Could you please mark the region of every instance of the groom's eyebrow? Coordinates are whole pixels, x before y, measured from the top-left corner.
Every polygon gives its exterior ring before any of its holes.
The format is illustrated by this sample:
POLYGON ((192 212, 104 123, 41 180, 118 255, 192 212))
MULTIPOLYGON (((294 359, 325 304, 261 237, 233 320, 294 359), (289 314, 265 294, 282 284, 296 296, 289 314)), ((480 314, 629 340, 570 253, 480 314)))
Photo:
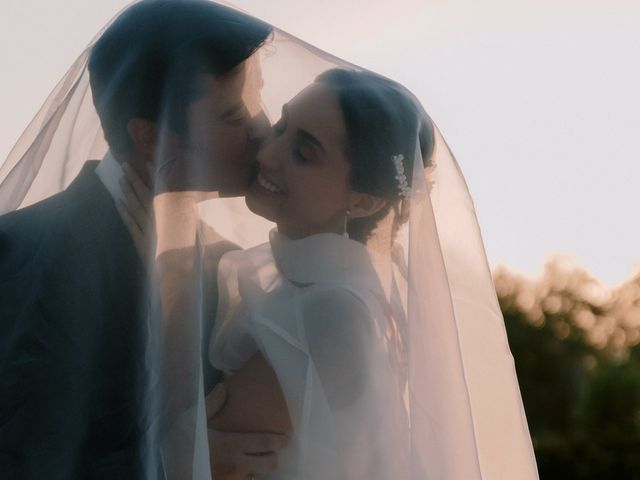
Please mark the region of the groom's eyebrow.
POLYGON ((243 110, 244 106, 243 102, 238 102, 240 103, 235 104, 225 111, 219 116, 219 120, 224 121, 229 119, 232 118, 243 110))

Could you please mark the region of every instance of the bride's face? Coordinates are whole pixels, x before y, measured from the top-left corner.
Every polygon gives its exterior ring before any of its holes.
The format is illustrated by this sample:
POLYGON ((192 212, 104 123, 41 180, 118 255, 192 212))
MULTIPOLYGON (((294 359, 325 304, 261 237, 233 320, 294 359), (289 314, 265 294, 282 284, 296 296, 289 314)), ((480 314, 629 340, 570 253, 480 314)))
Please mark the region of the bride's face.
POLYGON ((325 86, 313 83, 298 95, 283 108, 282 117, 274 126, 271 135, 258 153, 258 174, 246 197, 247 204, 253 212, 275 222, 280 232, 292 238, 301 238, 313 234, 331 232, 342 233, 346 212, 355 194, 349 188, 350 165, 346 156, 347 135, 345 123, 337 100, 325 86))

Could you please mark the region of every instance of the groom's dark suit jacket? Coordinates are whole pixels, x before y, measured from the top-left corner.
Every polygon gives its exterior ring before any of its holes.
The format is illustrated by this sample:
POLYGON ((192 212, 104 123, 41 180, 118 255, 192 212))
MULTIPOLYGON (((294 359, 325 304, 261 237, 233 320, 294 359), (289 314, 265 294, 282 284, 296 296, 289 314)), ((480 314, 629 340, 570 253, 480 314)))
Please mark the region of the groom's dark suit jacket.
POLYGON ((127 231, 119 217, 112 198, 95 173, 97 162, 88 162, 78 176, 66 190, 34 205, 0 217, 0 479, 101 479, 140 478, 143 453, 142 440, 147 423, 141 385, 145 382, 143 325, 145 290, 145 271, 127 231))
POLYGON ((27 208, 0 217, 0 306, 1 310, 0 373, 0 478, 130 478, 139 468, 139 440, 142 432, 136 396, 141 378, 141 315, 145 272, 130 237, 119 217, 112 198, 95 173, 96 162, 88 162, 79 175, 65 191, 27 208))

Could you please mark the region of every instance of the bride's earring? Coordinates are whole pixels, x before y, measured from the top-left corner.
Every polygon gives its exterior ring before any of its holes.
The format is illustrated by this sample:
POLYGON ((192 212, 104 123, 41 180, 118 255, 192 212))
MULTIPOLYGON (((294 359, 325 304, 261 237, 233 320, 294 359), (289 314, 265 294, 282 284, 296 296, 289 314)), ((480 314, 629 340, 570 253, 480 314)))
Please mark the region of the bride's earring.
POLYGON ((349 238, 349 235, 347 227, 349 217, 351 213, 349 209, 348 208, 345 212, 344 224, 343 231, 343 235, 345 238, 349 238))

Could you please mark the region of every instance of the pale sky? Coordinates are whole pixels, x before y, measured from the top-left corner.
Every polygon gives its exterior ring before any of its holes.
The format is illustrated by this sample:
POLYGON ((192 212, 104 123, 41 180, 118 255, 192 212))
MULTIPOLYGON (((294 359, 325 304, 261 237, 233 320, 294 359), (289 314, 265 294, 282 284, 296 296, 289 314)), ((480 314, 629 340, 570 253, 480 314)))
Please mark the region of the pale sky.
MULTIPOLYGON (((233 4, 335 55, 398 80, 416 93, 445 135, 464 172, 476 204, 490 263, 502 263, 529 276, 538 274, 547 257, 566 252, 608 286, 626 279, 640 264, 640 18, 640 2, 633 0, 366 0, 235 0, 233 4)), ((0 57, 4 65, 0 83, 0 159, 4 157, 52 88, 99 29, 129 1, 125 0, 3 0, 0 6, 0 57)))

